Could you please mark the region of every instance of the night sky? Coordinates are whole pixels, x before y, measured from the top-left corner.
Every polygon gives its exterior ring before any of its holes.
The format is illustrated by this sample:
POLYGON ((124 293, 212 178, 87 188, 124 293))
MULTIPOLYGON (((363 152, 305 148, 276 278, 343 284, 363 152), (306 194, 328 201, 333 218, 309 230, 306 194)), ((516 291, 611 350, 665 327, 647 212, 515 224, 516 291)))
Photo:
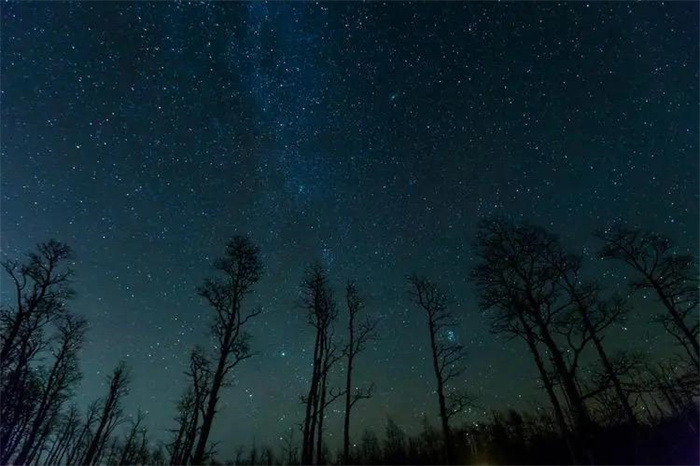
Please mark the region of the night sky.
MULTIPOLYGON (((357 361, 356 381, 377 383, 375 398, 357 405, 353 421, 356 439, 364 427, 381 429, 388 414, 411 433, 425 414, 438 421, 424 317, 408 300, 405 276, 414 271, 430 276, 448 290, 461 323, 453 336, 470 350, 463 382, 487 409, 548 407, 537 386, 536 369, 522 342, 507 343, 491 335, 467 275, 475 263, 472 246, 477 221, 492 214, 508 215, 551 228, 571 250, 589 257, 588 273, 625 294, 626 273, 595 258, 599 245, 590 233, 621 218, 670 235, 687 252, 698 253, 698 3, 688 3, 321 3, 110 3, 6 3, 2 4, 1 111, 2 253, 14 258, 51 237, 74 247, 77 295, 70 308, 90 319, 91 327, 81 365, 85 376, 76 395, 82 405, 106 393, 106 375, 121 357, 127 360, 134 374, 126 412, 148 409, 151 434, 164 440, 186 381, 183 373, 191 347, 206 340, 210 311, 194 291, 233 234, 247 234, 260 245, 266 272, 249 304, 265 308, 250 328, 258 356, 236 367, 234 386, 225 391, 212 433, 222 458, 253 441, 279 446, 278 437, 303 419, 299 396, 308 386, 314 335, 296 301, 304 266, 317 258, 327 267, 339 298, 346 279, 355 278, 372 314, 381 317, 380 337, 357 361)), ((667 354, 672 347, 659 326, 648 324, 655 302, 637 295, 635 314, 607 337, 613 346, 667 354)), ((331 444, 342 434, 339 403, 327 422, 331 444)), ((476 411, 464 421, 480 419, 476 411)))

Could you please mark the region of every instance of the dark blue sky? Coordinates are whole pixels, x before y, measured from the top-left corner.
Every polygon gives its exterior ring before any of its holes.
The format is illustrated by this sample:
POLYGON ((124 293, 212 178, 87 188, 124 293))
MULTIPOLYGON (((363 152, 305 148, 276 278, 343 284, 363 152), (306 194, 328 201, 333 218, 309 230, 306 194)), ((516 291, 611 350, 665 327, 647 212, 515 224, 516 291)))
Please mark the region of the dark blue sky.
MULTIPOLYGON (((298 399, 310 374, 312 334, 295 302, 304 265, 317 258, 326 264, 339 293, 346 279, 356 279, 371 312, 382 317, 382 338, 360 357, 358 379, 377 383, 376 398, 357 406, 356 429, 382 426, 387 413, 410 431, 424 413, 437 418, 423 316, 408 303, 404 276, 413 271, 426 273, 448 288, 462 324, 457 336, 471 351, 463 383, 481 396, 480 403, 490 409, 508 406, 532 407, 539 402, 535 370, 523 347, 490 336, 467 275, 474 263, 471 249, 475 224, 486 215, 501 214, 527 219, 560 234, 572 251, 590 256, 589 273, 601 276, 610 288, 624 290, 625 275, 595 259, 596 242, 589 233, 620 218, 669 234, 687 251, 698 253, 698 3, 342 3, 111 3, 5 3, 2 8, 2 252, 14 257, 51 236, 74 247, 77 297, 70 307, 90 318, 91 330, 82 361, 85 376, 77 395, 83 403, 102 395, 106 373, 122 357, 134 368, 127 409, 147 408, 152 432, 165 434, 186 379, 182 374, 190 347, 204 341, 209 311, 194 292, 232 234, 249 234, 260 246, 267 271, 252 302, 266 309, 250 328, 260 355, 237 368, 235 385, 226 391, 213 433, 224 455, 251 441, 272 443, 302 417, 298 399)), ((657 326, 646 324, 654 303, 641 298, 627 329, 615 328, 610 338, 616 346, 667 353, 670 345, 657 326)), ((329 435, 340 436, 340 415, 331 414, 329 435)))

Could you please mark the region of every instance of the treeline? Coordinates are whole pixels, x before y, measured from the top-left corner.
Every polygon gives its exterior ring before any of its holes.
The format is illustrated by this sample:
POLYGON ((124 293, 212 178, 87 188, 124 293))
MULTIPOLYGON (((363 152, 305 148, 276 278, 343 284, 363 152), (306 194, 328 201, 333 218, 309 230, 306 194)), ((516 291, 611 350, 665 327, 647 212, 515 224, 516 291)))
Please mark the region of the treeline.
MULTIPOLYGON (((459 383, 468 350, 451 338, 461 316, 453 314, 447 292, 433 279, 416 275, 407 276, 406 287, 415 309, 424 315, 434 386, 437 428, 426 418, 418 435, 408 435, 389 418, 382 439, 369 430, 359 433, 352 431, 352 411, 356 404, 371 397, 376 389, 372 381, 358 381, 352 375, 367 344, 377 336, 378 320, 368 313, 359 285, 349 280, 339 299, 323 266, 311 263, 301 280, 299 304, 314 335, 308 391, 300 394, 303 416, 278 446, 240 448, 228 464, 471 464, 656 463, 689 464, 698 462, 698 272, 695 257, 678 253, 668 237, 620 225, 594 234, 601 243, 598 258, 623 264, 632 278, 626 296, 615 295, 600 282, 586 276, 584 257, 569 253, 554 234, 538 227, 497 217, 480 223, 474 246, 478 264, 466 273, 478 292, 481 310, 489 317, 492 333, 528 351, 550 405, 533 413, 492 413, 478 423, 464 423, 463 414, 478 402, 471 390, 459 383), (633 312, 630 297, 638 291, 655 296, 659 311, 653 321, 678 344, 677 356, 667 361, 635 351, 611 352, 606 341, 607 333, 633 312), (325 443, 327 409, 334 404, 343 405, 343 443, 336 452, 325 443), (343 379, 339 387, 331 381, 343 379)), ((237 366, 256 355, 247 325, 262 312, 245 303, 265 273, 258 248, 249 238, 238 236, 229 241, 222 257, 213 262, 214 274, 196 290, 211 310, 210 349, 195 346, 190 353, 185 390, 174 407, 175 416, 165 441, 150 438, 141 410, 128 416, 122 408, 130 383, 129 369, 122 361, 110 374, 106 393, 83 411, 70 401, 81 379, 78 357, 89 325, 67 307, 73 295, 70 247, 54 240, 39 245, 24 261, 6 260, 2 263, 13 293, 4 293, 0 317, 0 463, 5 464, 221 464, 209 434, 215 422, 219 401, 232 381, 237 366)))

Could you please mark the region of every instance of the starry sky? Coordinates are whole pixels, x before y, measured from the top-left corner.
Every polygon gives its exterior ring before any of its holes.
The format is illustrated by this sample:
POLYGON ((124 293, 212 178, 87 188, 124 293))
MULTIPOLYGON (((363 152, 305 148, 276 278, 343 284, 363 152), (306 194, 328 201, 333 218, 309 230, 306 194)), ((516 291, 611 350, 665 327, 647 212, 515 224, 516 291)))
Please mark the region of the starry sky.
MULTIPOLYGON (((303 418, 299 398, 310 377, 313 334, 295 303, 304 265, 319 259, 327 268, 339 296, 346 279, 355 278, 372 314, 381 318, 380 336, 357 361, 356 380, 377 383, 375 398, 357 405, 354 421, 357 436, 363 427, 381 428, 388 414, 411 432, 424 414, 438 420, 424 317, 408 300, 404 276, 414 271, 431 276, 448 290, 461 325, 453 335, 470 351, 462 384, 477 393, 484 408, 531 408, 543 402, 533 366, 523 346, 490 336, 467 273, 476 264, 472 248, 476 222, 492 214, 510 215, 551 228, 571 250, 588 257, 588 270, 611 289, 625 290, 626 272, 597 260, 593 230, 621 218, 670 235, 685 252, 698 253, 698 3, 487 3, 30 3, 3 3, 1 57, 2 251, 13 258, 52 237, 74 247, 77 297, 70 306, 92 324, 82 361, 84 378, 75 396, 83 405, 104 393, 107 372, 123 357, 134 374, 126 411, 148 410, 151 433, 164 439, 186 380, 183 374, 191 346, 206 342, 209 310, 193 290, 211 273, 210 264, 233 234, 247 234, 260 245, 266 272, 249 304, 265 308, 250 328, 258 356, 237 367, 235 384, 224 393, 212 436, 223 458, 253 441, 279 446, 278 437, 303 418)), ((611 345, 666 354, 671 346, 659 328, 646 324, 656 304, 636 295, 636 310, 626 326, 612 329, 611 345)), ((332 412, 327 425, 331 444, 342 434, 340 411, 332 412)))

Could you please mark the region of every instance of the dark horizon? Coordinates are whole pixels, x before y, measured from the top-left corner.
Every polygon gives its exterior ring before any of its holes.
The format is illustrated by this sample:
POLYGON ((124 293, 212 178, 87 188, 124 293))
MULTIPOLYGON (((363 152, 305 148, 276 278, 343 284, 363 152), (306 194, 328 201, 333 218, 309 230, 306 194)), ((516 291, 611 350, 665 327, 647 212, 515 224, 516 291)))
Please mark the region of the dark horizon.
MULTIPOLYGON (((661 306, 652 291, 628 289, 634 274, 622 262, 598 258, 604 242, 592 234, 621 222, 664 235, 677 244, 676 253, 698 257, 700 237, 698 134, 698 3, 314 3, 126 3, 5 3, 2 9, 1 56, 2 259, 18 259, 51 238, 72 247, 75 295, 67 308, 90 322, 79 360, 83 375, 72 398, 83 408, 106 393, 108 376, 120 360, 126 360, 133 376, 123 412, 132 417, 142 407, 152 440, 166 440, 188 379, 184 374, 193 346, 206 343, 213 312, 196 292, 233 236, 246 236, 259 247, 264 273, 243 305, 246 311, 262 305, 262 313, 250 321, 251 349, 259 354, 235 367, 233 385, 222 392, 209 442, 220 442, 217 459, 233 458, 238 447, 254 443, 279 448, 280 438, 305 417, 298 397, 308 390, 315 336, 299 303, 299 288, 309 263, 320 262, 339 303, 338 338, 344 340, 346 281, 355 280, 370 317, 379 319, 377 336, 358 357, 354 378, 359 385, 375 383, 375 390, 353 410, 353 438, 358 441, 364 428, 382 432, 388 415, 409 434, 419 433, 424 415, 438 428, 440 423, 425 315, 411 301, 406 277, 415 272, 443 288, 457 322, 447 338, 465 348, 464 371, 453 383, 478 397, 478 406, 452 420, 456 425, 489 421, 491 411, 551 409, 527 346, 490 333, 489 312, 480 305, 481 291, 470 276, 479 262, 476 236, 482 221, 499 216, 544 228, 559 238, 564 251, 583 257, 583 276, 600 282, 606 297, 616 293, 630 299, 627 319, 608 328, 605 342, 610 351, 642 351, 658 362, 682 354, 661 324, 650 322, 661 306)), ((343 446, 343 405, 329 407, 325 442, 334 449, 343 446)), ((3 307, 15 299, 7 274, 1 278, 3 307)), ((343 384, 342 364, 331 375, 332 384, 343 384)), ((587 349, 583 361, 593 363, 595 354, 587 349)))

